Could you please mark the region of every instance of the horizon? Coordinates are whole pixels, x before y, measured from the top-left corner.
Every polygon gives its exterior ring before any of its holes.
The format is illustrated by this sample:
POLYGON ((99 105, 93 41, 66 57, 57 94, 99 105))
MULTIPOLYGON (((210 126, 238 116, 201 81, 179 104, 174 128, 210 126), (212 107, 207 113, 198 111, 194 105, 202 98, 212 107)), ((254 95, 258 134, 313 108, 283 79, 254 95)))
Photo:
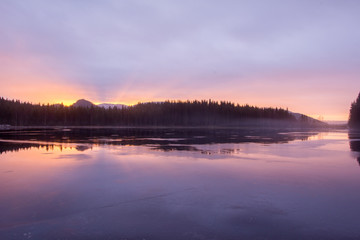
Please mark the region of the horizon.
MULTIPOLYGON (((89 101, 90 102, 95 105, 106 104, 115 105, 119 104, 117 105, 133 106, 137 104, 148 103, 153 103, 164 102, 168 101, 175 102, 182 101, 180 102, 193 101, 210 101, 214 102, 219 103, 223 100, 205 99, 190 99, 182 100, 176 99, 172 100, 168 99, 161 101, 155 101, 139 102, 132 104, 119 103, 109 102, 94 102, 89 99, 81 98, 75 101, 68 104, 64 104, 63 102, 49 103, 38 103, 28 102, 31 104, 35 104, 33 105, 39 104, 43 105, 44 104, 48 104, 52 105, 57 104, 61 104, 67 107, 71 106, 72 105, 81 100, 89 101)), ((314 116, 308 116, 317 120, 330 124, 336 125, 340 125, 347 124, 349 120, 330 120, 318 118, 312 117, 314 116)), ((263 108, 273 108, 273 109, 277 108, 287 110, 291 113, 298 114, 302 114, 304 113, 295 112, 290 109, 281 108, 274 106, 268 106, 262 107, 250 104, 241 104, 234 102, 229 101, 231 102, 230 103, 241 106, 250 105, 248 106, 263 108)), ((13 100, 16 101, 25 102, 18 99, 12 99, 4 98, 11 101, 13 100)), ((307 116, 309 115, 303 114, 307 116)))
MULTIPOLYGON (((210 100, 214 102, 220 102, 225 100, 205 99, 187 99, 183 100, 177 99, 166 99, 158 101, 139 101, 132 103, 128 104, 123 102, 95 102, 90 99, 83 98, 79 98, 79 99, 65 103, 63 101, 59 102, 39 102, 37 103, 29 101, 29 103, 32 104, 42 104, 40 105, 47 104, 51 104, 49 105, 58 104, 62 104, 65 106, 70 106, 74 104, 78 101, 81 100, 85 100, 90 102, 96 105, 103 104, 111 104, 115 105, 117 104, 129 106, 133 106, 137 104, 143 103, 154 102, 177 101, 183 101, 181 102, 192 101, 201 101, 205 100, 206 101, 210 100)), ((275 106, 259 106, 248 103, 241 104, 236 102, 228 101, 236 105, 243 106, 247 105, 255 107, 264 108, 275 108, 288 109, 289 112, 295 113, 299 113, 327 123, 338 124, 344 124, 348 122, 348 119, 343 120, 339 120, 325 119, 324 120, 322 116, 314 116, 308 115, 304 113, 292 111, 291 109, 275 106)), ((20 99, 12 99, 4 97, 2 98, 4 98, 11 101, 12 100, 23 102, 28 102, 28 101, 24 101, 20 99)))
POLYGON ((0 62, 4 68, 0 71, 1 97, 34 103, 48 104, 63 103, 68 106, 81 98, 97 103, 104 103, 133 105, 139 102, 154 102, 167 100, 210 99, 217 101, 228 101, 241 105, 247 104, 259 107, 278 107, 326 121, 347 121, 351 104, 356 98, 360 90, 359 82, 360 74, 360 52, 357 45, 360 40, 357 24, 360 20, 360 3, 356 1, 303 1, 299 2, 279 1, 245 1, 237 2, 181 1, 148 3, 143 1, 120 2, 111 0, 98 2, 55 1, 50 3, 42 0, 25 2, 15 0, 0 2, 0 34, 0 62))

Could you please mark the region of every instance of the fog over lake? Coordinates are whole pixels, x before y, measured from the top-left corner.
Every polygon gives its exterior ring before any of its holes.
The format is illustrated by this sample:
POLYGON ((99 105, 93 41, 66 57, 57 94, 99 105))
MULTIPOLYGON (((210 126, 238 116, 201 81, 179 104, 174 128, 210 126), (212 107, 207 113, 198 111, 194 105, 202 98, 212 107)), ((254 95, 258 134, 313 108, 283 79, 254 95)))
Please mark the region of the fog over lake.
POLYGON ((299 129, 280 129, 178 128, 58 128, 40 129, 0 130, 0 239, 147 239, 220 239, 360 239, 360 133, 343 130, 319 131, 299 129))

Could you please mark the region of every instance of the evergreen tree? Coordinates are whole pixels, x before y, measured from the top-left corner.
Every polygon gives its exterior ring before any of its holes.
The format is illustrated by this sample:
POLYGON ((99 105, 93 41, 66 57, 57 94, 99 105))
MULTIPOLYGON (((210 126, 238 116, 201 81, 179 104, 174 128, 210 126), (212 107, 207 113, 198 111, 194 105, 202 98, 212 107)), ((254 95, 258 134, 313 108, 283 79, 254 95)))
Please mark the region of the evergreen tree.
POLYGON ((360 92, 356 100, 351 105, 349 117, 349 126, 353 128, 360 128, 360 92))
POLYGON ((274 121, 301 122, 304 124, 309 124, 307 119, 297 121, 293 115, 286 109, 278 108, 262 108, 246 105, 241 105, 223 101, 219 102, 210 100, 178 101, 173 101, 142 103, 129 107, 121 108, 110 108, 106 109, 94 105, 90 107, 85 107, 65 106, 61 104, 49 105, 34 104, 0 98, 0 124, 8 124, 14 126, 103 126, 194 126, 240 126, 246 123, 254 126, 263 125, 271 126, 274 121))

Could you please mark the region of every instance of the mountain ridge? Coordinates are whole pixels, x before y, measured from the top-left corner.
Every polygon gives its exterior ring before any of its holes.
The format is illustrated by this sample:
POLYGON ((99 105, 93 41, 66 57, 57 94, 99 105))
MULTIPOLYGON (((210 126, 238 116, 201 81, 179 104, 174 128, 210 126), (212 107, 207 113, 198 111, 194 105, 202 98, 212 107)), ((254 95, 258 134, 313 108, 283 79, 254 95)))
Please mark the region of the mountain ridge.
POLYGON ((73 104, 70 106, 77 107, 91 107, 96 105, 91 102, 85 99, 80 99, 78 100, 73 104))
POLYGON ((82 107, 89 108, 95 106, 105 108, 105 109, 114 108, 114 107, 120 109, 127 107, 129 106, 122 104, 105 103, 95 104, 88 100, 84 99, 79 99, 74 103, 70 106, 77 107, 82 107))

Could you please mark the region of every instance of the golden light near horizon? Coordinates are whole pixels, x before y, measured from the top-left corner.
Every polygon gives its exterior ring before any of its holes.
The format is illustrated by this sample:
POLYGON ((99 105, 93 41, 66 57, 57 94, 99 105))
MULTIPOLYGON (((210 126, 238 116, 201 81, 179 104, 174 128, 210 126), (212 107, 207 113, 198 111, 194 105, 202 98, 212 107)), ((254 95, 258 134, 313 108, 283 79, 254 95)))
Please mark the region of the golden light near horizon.
POLYGON ((187 239, 270 239, 360 239, 360 89, 360 0, 312 0, 298 1, 278 0, 172 1, 120 0, 77 1, 71 0, 0 0, 0 240, 40 239, 187 239))
POLYGON ((231 4, 199 2, 201 12, 196 11, 190 3, 172 3, 175 7, 164 6, 159 3, 151 3, 146 15, 129 14, 139 7, 136 3, 125 3, 121 8, 116 2, 111 9, 99 2, 82 3, 66 2, 56 7, 46 2, 35 4, 25 3, 19 4, 15 2, 1 3, 7 10, 0 15, 0 32, 3 37, 0 43, 0 96, 35 103, 62 103, 67 106, 82 98, 97 103, 116 103, 132 105, 142 102, 173 100, 222 100, 262 107, 281 107, 317 118, 321 116, 326 120, 347 120, 350 105, 360 90, 358 81, 360 77, 358 48, 357 44, 360 40, 356 23, 359 18, 357 8, 349 4, 328 3, 320 6, 315 3, 286 3, 279 5, 269 2, 262 3, 274 11, 264 12, 250 3, 240 2, 231 4), (66 22, 61 16, 69 12, 66 22), (103 10, 104 15, 94 10, 99 8, 103 10), (318 9, 312 13, 304 9, 318 9), (177 16, 188 16, 180 21, 177 16), (225 11, 212 11, 221 8, 225 11), (47 10, 39 12, 39 8, 47 10))
MULTIPOLYGON (((336 112, 332 108, 319 111, 318 110, 317 104, 313 103, 315 107, 308 106, 312 102, 307 100, 302 102, 290 101, 284 102, 280 99, 273 99, 270 97, 266 97, 262 99, 257 97, 253 98, 245 93, 241 99, 230 95, 226 96, 226 92, 216 91, 218 92, 199 93, 197 98, 180 96, 182 97, 175 97, 165 96, 162 98, 146 92, 140 91, 136 94, 136 90, 132 90, 131 93, 122 93, 117 97, 103 101, 96 100, 96 96, 90 95, 85 90, 81 95, 82 89, 73 84, 73 86, 57 85, 52 83, 47 85, 46 82, 41 84, 41 88, 37 87, 31 87, 30 82, 27 87, 21 89, 9 87, 3 96, 10 99, 16 99, 21 101, 30 102, 34 104, 57 104, 61 103, 68 107, 80 99, 85 99, 94 103, 95 104, 107 103, 116 104, 122 104, 130 106, 145 102, 160 102, 169 100, 172 101, 203 100, 224 101, 229 101, 240 105, 244 105, 248 104, 252 106, 280 108, 288 109, 291 111, 305 114, 316 119, 322 118, 325 121, 347 121, 348 117, 348 110, 350 106, 348 103, 348 108, 344 108, 342 111, 336 112), (213 97, 216 93, 219 97, 213 97), (303 105, 304 102, 308 104, 303 105)), ((349 102, 355 97, 349 97, 349 102)))

